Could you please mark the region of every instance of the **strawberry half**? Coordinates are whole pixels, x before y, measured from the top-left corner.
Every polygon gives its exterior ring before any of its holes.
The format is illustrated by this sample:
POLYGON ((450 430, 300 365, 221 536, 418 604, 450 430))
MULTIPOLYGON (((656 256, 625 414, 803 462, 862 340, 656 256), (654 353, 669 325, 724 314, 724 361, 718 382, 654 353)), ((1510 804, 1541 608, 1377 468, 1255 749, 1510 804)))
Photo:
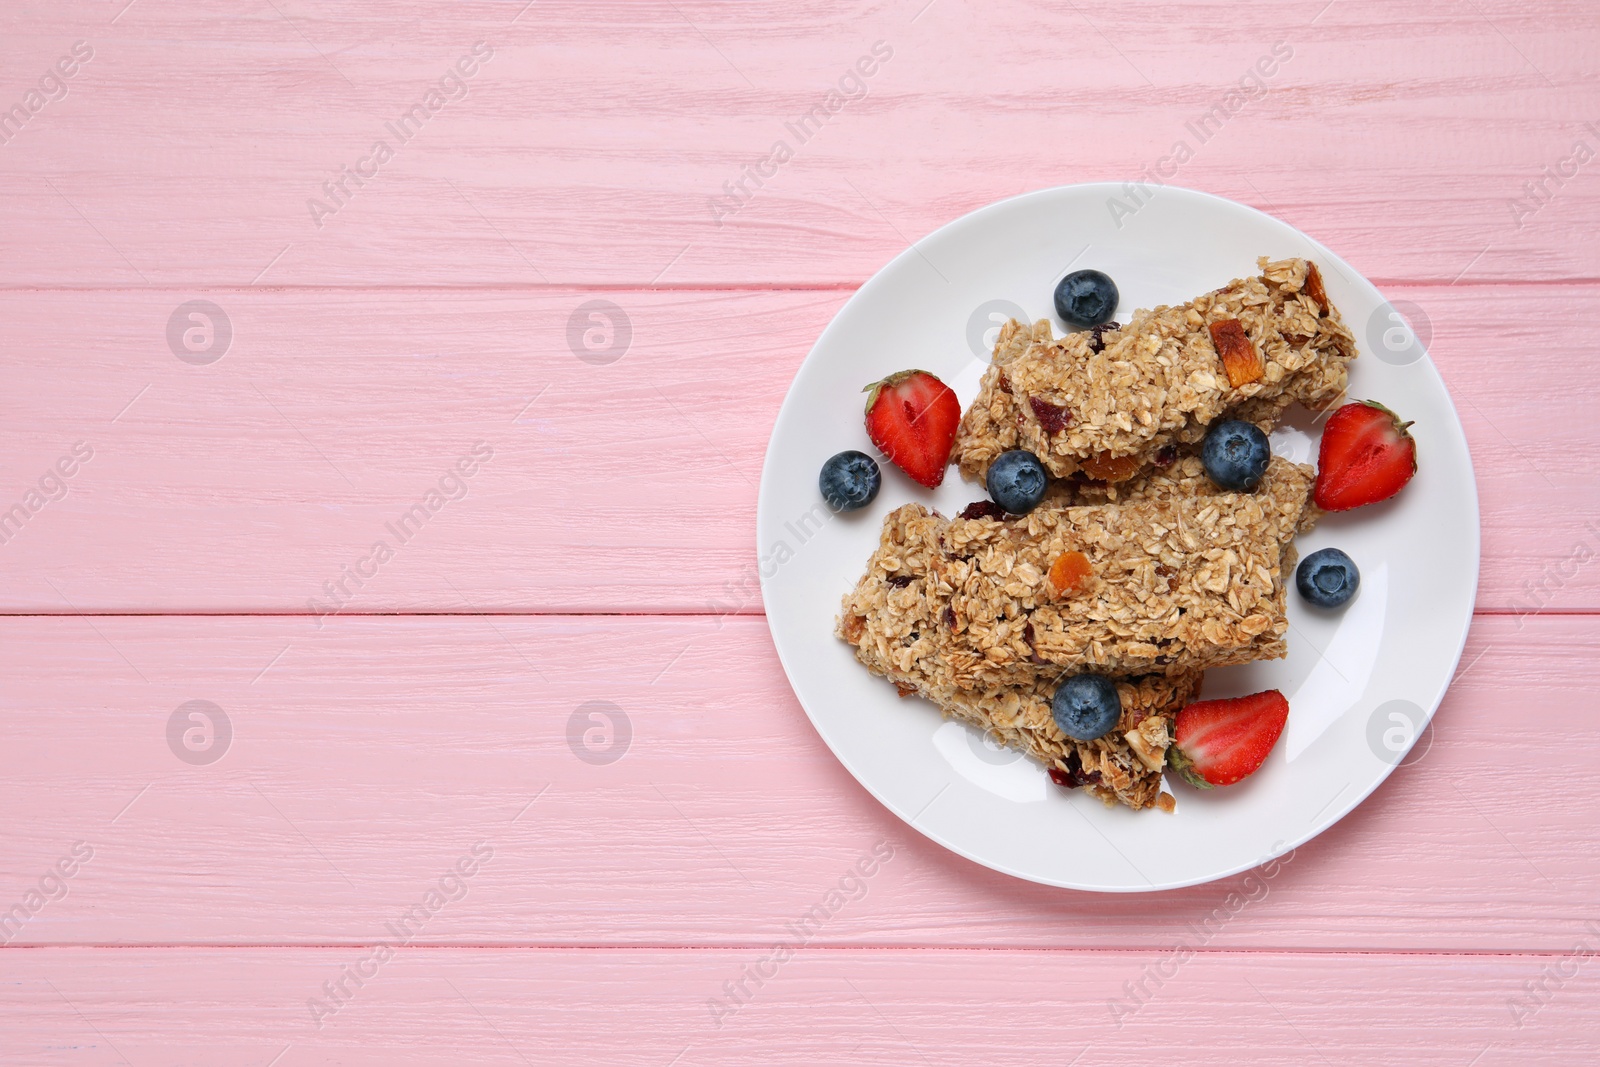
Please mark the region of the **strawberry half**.
POLYGON ((1247 696, 1197 702, 1182 708, 1176 719, 1173 744, 1168 751, 1168 764, 1188 783, 1202 789, 1234 784, 1258 770, 1282 733, 1290 709, 1287 700, 1279 691, 1272 690, 1247 696))
POLYGON ((937 488, 942 482, 961 416, 959 401, 953 391, 935 376, 920 370, 906 370, 865 387, 868 394, 865 423, 869 437, 884 455, 919 483, 929 488, 937 488))
POLYGON ((1386 407, 1368 400, 1342 405, 1329 420, 1321 440, 1313 500, 1323 511, 1342 511, 1388 499, 1410 481, 1417 469, 1415 441, 1406 430, 1412 423, 1404 422, 1386 407))

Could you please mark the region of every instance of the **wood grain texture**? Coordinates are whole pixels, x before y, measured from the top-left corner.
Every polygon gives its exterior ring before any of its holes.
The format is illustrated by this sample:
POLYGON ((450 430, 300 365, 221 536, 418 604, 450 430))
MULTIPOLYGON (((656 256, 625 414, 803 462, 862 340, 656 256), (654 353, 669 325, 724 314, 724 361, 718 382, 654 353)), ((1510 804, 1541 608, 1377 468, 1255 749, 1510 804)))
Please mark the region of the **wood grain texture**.
POLYGON ((545 1, 65 0, 0 9, 0 1063, 89 1065, 921 1063, 1577 1065, 1600 1058, 1591 948, 1598 946, 1594 662, 1600 641, 1591 324, 1600 312, 1600 191, 1588 153, 1600 149, 1599 9, 1549 0, 1306 0, 1241 10, 1220 0, 1087 6, 957 0, 545 1), (772 421, 796 366, 851 290, 915 239, 979 206, 1035 188, 1146 175, 1182 141, 1194 152, 1168 180, 1248 202, 1303 228, 1425 316, 1473 452, 1484 519, 1479 617, 1425 750, 1350 816, 1274 870, 1155 897, 1101 897, 1020 883, 944 852, 880 808, 826 751, 783 680, 754 597, 726 619, 705 614, 752 566, 755 484, 772 421), (304 614, 397 521, 482 443, 472 475, 333 620, 304 614), (193 299, 221 305, 235 330, 226 356, 206 366, 179 361, 166 338, 175 307, 193 299), (599 298, 624 309, 633 341, 615 363, 584 362, 569 341, 573 311, 599 298), (841 887, 850 897, 737 1012, 727 998, 803 913, 841 887), (398 924, 413 939, 317 1028, 310 1006, 398 924), (179 706, 197 699, 224 708, 233 734, 220 761, 186 763, 179 706), (888 56, 817 130, 792 129, 879 41, 888 56), (1249 99, 1227 95, 1276 46, 1288 54, 1249 99), (876 847, 891 852, 857 891, 842 881, 876 847), (62 84, 50 73, 76 48, 93 51, 62 84), (1193 126, 1218 104, 1234 112, 1204 137, 1193 126), (590 762, 627 722, 620 760, 590 762), (2 522, 36 491, 20 531, 2 522), (389 129, 418 103, 418 131, 389 129))
MULTIPOLYGON (((220 361, 201 367, 175 359, 166 339, 167 320, 192 291, 0 294, 0 504, 0 513, 19 502, 80 440, 95 451, 52 500, 0 545, 0 609, 16 612, 306 612, 336 605, 324 583, 343 581, 349 611, 709 612, 719 603, 756 613, 759 597, 728 595, 753 577, 755 489, 770 428, 795 369, 847 294, 840 292, 615 291, 396 293, 208 291, 232 324, 233 342, 220 361), (598 366, 575 356, 567 331, 575 310, 592 299, 611 299, 629 323, 632 344, 618 361, 598 366), (390 529, 481 442, 494 452, 454 499, 402 544, 390 529), (344 578, 381 538, 396 554, 357 583, 344 578)), ((1431 323, 1433 355, 1454 395, 1476 464, 1484 525, 1480 610, 1591 610, 1600 606, 1600 539, 1575 501, 1594 499, 1600 439, 1588 391, 1556 385, 1591 358, 1582 333, 1600 314, 1600 286, 1392 286, 1390 296, 1419 306, 1431 323)), ((869 447, 864 434, 838 447, 869 447)))
POLYGON ((1239 199, 1287 218, 1379 280, 1600 278, 1600 188, 1582 168, 1536 201, 1523 188, 1572 155, 1575 140, 1600 148, 1600 91, 1589 55, 1600 16, 1580 4, 1431 1, 1398 9, 1382 0, 1274 4, 1241 19, 1229 3, 1151 3, 1087 10, 1024 3, 900 2, 611 3, 417 2, 400 13, 354 1, 142 4, 111 21, 122 5, 80 1, 15 8, 3 15, 11 97, 18 98, 77 40, 89 40, 95 57, 0 150, 0 281, 13 285, 468 284, 710 284, 860 282, 912 240, 977 207, 1028 190, 1087 180, 1137 181, 1186 140, 1194 155, 1165 180, 1239 199), (481 40, 494 55, 405 142, 387 130, 481 40), (805 141, 790 131, 881 40, 893 55, 805 141), (1276 44, 1291 55, 1249 100, 1226 97, 1276 44), (1223 103, 1237 110, 1203 140, 1186 126, 1223 103), (358 165, 371 175, 335 198, 320 187, 358 165), (743 179, 739 211, 723 218, 711 206, 743 179), (381 139, 394 158, 363 165, 381 139), (770 172, 757 188, 744 172, 758 163, 770 172), (768 168, 781 139, 794 157, 768 168), (316 216, 313 198, 338 210, 316 216))
POLYGON ((17 897, 81 839, 95 851, 62 900, 44 905, 12 944, 313 944, 363 942, 382 932, 481 841, 492 851, 463 898, 427 924, 423 940, 451 945, 700 945, 762 943, 821 900, 880 841, 895 853, 817 936, 830 945, 1162 948, 1206 928, 1210 948, 1560 951, 1585 930, 1600 869, 1600 836, 1590 816, 1600 792, 1591 754, 1600 740, 1586 667, 1600 648, 1600 619, 1554 615, 1536 619, 1480 618, 1431 738, 1362 807, 1275 871, 1150 898, 1079 894, 1021 882, 974 865, 921 838, 869 797, 827 751, 787 688, 761 621, 645 618, 342 618, 317 631, 306 618, 28 618, 0 623, 1 720, 0 803, 10 822, 0 884, 17 897), (217 763, 191 767, 169 749, 168 720, 180 705, 197 698, 221 706, 232 725, 232 744, 217 763), (629 727, 589 737, 587 752, 622 743, 620 760, 599 766, 579 758, 592 701, 629 727), (1508 707, 1540 723, 1507 734, 1508 707))
POLYGON ((371 949, 202 950, 90 952, 60 949, 5 954, 0 960, 0 999, 8 1012, 0 1049, 9 1061, 41 1065, 181 1064, 248 1065, 368 1064, 394 1067, 470 1063, 488 1066, 589 1062, 624 1065, 967 1063, 1103 1067, 1136 1062, 1275 1067, 1288 1063, 1401 1063, 1440 1067, 1528 1064, 1568 1067, 1600 1055, 1600 1030, 1592 1010, 1593 963, 1560 956, 1206 953, 1174 967, 1164 956, 1119 953, 801 949, 734 1011, 715 1017, 708 1004, 766 956, 767 944, 723 950, 513 951, 402 949, 367 978, 317 1029, 308 1002, 374 955, 371 949), (1548 968, 1570 972, 1519 1028, 1510 1007, 1548 968), (1147 993, 1134 1011, 1113 1016, 1109 1002, 1134 1003, 1126 989, 1142 982, 1147 993))

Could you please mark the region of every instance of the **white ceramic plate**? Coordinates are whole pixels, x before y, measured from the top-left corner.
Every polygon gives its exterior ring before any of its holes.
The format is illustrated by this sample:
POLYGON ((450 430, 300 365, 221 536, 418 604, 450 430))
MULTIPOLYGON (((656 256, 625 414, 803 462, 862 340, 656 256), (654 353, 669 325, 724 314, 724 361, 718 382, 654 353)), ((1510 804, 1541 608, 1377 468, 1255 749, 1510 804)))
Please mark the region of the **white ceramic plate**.
MULTIPOLYGON (((796 694, 824 740, 855 777, 896 815, 943 846, 991 868, 1041 883, 1096 891, 1143 891, 1193 885, 1249 869, 1300 845, 1350 812, 1400 763, 1424 729, 1452 677, 1470 622, 1479 562, 1478 508, 1470 458, 1457 415, 1425 348, 1430 330, 1419 308, 1391 304, 1349 265, 1289 225, 1241 204, 1168 186, 1137 207, 1113 184, 1090 184, 1041 191, 988 206, 942 228, 895 258, 850 299, 817 341, 787 394, 764 461, 756 532, 764 599, 773 640, 796 694), (1301 554, 1334 544, 1351 554, 1363 573, 1358 597, 1334 615, 1313 610, 1290 590, 1288 659, 1208 672, 1207 698, 1278 688, 1291 700, 1289 726, 1263 768, 1238 786, 1203 793, 1169 780, 1177 812, 1110 810, 1088 795, 1055 787, 1037 762, 991 744, 920 699, 900 699, 892 685, 868 674, 832 631, 841 600, 863 572, 886 512, 915 499, 950 515, 986 494, 952 468, 940 490, 926 491, 885 461, 881 494, 868 509, 834 517, 820 501, 816 480, 823 461, 852 447, 874 454, 863 427, 863 385, 910 366, 932 371, 970 403, 998 325, 1010 316, 1053 319, 1052 288, 1069 269, 1104 269, 1120 286, 1120 321, 1135 308, 1178 303, 1255 272, 1259 255, 1314 258, 1362 353, 1352 367, 1350 397, 1379 400, 1413 422, 1421 471, 1396 499, 1324 520, 1298 543, 1301 554)), ((1273 434, 1274 450, 1314 464, 1317 427, 1307 416, 1273 434)))

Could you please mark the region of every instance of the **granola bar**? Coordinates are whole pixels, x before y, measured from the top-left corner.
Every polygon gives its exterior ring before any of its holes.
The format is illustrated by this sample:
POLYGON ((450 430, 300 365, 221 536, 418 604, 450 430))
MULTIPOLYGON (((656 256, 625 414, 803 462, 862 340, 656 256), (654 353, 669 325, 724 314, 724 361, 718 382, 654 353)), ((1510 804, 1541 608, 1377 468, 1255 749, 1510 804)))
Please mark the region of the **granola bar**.
MULTIPOLYGON (((1154 465, 1124 482, 1104 482, 1085 479, 1080 474, 1069 478, 1052 480, 1041 503, 1040 508, 1054 508, 1155 499, 1207 497, 1225 493, 1206 473, 1198 445, 1187 445, 1158 457, 1154 465)), ((1308 497, 1299 505, 1300 482, 1286 480, 1289 461, 1274 456, 1258 493, 1285 494, 1276 506, 1286 508, 1302 507, 1295 533, 1309 533, 1323 513, 1308 497)), ((1285 571, 1293 565, 1293 546, 1286 543, 1285 571)))
POLYGON ((1155 497, 1122 503, 1039 509, 1022 518, 945 519, 911 503, 887 516, 880 544, 859 584, 845 599, 838 631, 869 669, 939 701, 943 691, 1030 684, 1083 670, 1127 677, 1151 673, 1178 674, 1284 655, 1286 549, 1303 513, 1311 482, 1310 469, 1275 458, 1257 492, 1155 497), (1062 592, 1050 572, 1054 563, 1067 553, 1081 553, 1088 573, 1078 588, 1062 592))
POLYGON ((1114 730, 1093 741, 1081 742, 1065 737, 1056 725, 1050 709, 1054 686, 1042 683, 980 691, 958 691, 935 701, 946 715, 978 727, 1003 744, 1022 751, 1057 771, 1056 781, 1083 788, 1110 806, 1120 803, 1136 810, 1152 806, 1171 812, 1175 799, 1161 789, 1162 771, 1173 734, 1173 722, 1179 710, 1198 696, 1202 674, 1194 672, 1174 677, 1150 676, 1116 682, 1122 706, 1122 716, 1114 730))
POLYGON ((1121 803, 1136 809, 1156 806, 1170 811, 1174 800, 1159 787, 1175 714, 1199 693, 1200 671, 1117 681, 1123 712, 1117 728, 1095 741, 1077 742, 1060 733, 1050 710, 1055 681, 1037 678, 1025 684, 963 689, 943 661, 940 646, 948 600, 929 577, 942 553, 938 540, 948 521, 910 504, 890 516, 881 546, 861 584, 847 598, 837 631, 869 669, 894 683, 902 696, 921 695, 935 704, 945 715, 965 721, 1056 769, 1064 782, 1084 788, 1109 804, 1121 803))
POLYGON ((1164 448, 1198 440, 1212 421, 1224 415, 1246 419, 1268 429, 1293 401, 1320 410, 1343 396, 1349 362, 1356 354, 1354 340, 1327 296, 1316 265, 1302 258, 1270 262, 1260 258, 1261 275, 1237 281, 1183 305, 1136 311, 1126 326, 1053 337, 1048 319, 1030 325, 1013 321, 1003 327, 978 396, 963 417, 952 454, 966 478, 981 482, 990 464, 1000 453, 1020 447, 1035 453, 1055 477, 1067 477, 1081 470, 1098 480, 1121 481, 1149 467, 1164 448))

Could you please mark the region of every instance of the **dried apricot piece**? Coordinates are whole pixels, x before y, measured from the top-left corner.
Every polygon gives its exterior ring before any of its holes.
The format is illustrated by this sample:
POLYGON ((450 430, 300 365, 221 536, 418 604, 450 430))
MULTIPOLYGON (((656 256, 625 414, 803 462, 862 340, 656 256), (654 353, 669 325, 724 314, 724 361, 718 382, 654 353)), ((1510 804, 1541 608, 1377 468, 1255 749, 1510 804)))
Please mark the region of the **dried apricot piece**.
POLYGON ((1306 277, 1301 290, 1317 302, 1322 313, 1326 313, 1329 308, 1329 304, 1320 272, 1315 263, 1308 261, 1306 277))
POLYGON ((1114 457, 1109 451, 1103 451, 1081 463, 1081 468, 1087 476, 1097 481, 1108 482, 1119 482, 1130 478, 1140 470, 1142 463, 1137 456, 1114 457))
POLYGON ((1074 595, 1086 588, 1093 572, 1088 556, 1079 551, 1069 551, 1060 555, 1052 562, 1049 572, 1049 577, 1053 588, 1058 596, 1074 595))
POLYGON ((1209 329, 1213 344, 1221 359, 1232 387, 1236 388, 1263 379, 1265 371, 1262 360, 1239 321, 1234 318, 1211 323, 1209 329))

